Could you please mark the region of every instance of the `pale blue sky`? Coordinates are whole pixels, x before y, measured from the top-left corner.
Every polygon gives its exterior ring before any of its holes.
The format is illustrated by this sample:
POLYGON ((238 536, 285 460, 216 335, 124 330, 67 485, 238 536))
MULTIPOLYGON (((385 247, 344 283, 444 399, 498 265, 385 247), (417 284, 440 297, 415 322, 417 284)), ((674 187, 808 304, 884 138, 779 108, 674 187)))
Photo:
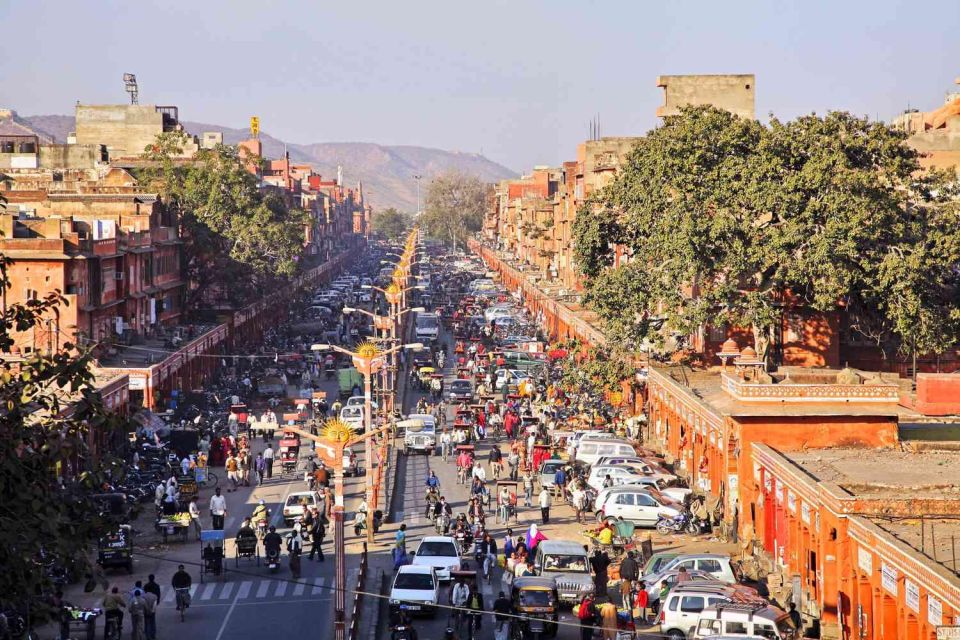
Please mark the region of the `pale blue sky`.
POLYGON ((84 1, 0 0, 0 104, 27 114, 71 113, 74 102, 99 103, 125 101, 120 75, 129 70, 139 77, 142 103, 178 104, 183 119, 243 128, 251 114, 260 115, 263 131, 295 142, 356 141, 419 145, 482 153, 518 171, 575 158, 575 145, 587 136, 590 116, 600 113, 604 135, 638 135, 655 125, 662 92, 654 86, 657 74, 756 73, 757 112, 787 118, 806 112, 842 109, 887 119, 909 105, 927 109, 938 106, 960 72, 960 0, 930 0, 920 3, 895 0, 635 1, 395 1, 303 2, 228 0, 166 0, 84 1))

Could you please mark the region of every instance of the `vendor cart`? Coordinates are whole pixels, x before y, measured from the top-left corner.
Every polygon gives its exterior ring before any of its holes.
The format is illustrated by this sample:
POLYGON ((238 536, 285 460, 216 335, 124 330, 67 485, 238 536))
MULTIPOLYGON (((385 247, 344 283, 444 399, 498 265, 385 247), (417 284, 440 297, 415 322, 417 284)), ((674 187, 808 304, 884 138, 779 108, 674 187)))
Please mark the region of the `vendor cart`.
POLYGON ((201 584, 206 579, 216 578, 223 579, 225 573, 224 562, 224 552, 225 532, 221 530, 203 530, 200 535, 201 549, 200 578, 201 584))
POLYGON ((179 513, 171 515, 163 515, 159 516, 154 527, 162 534, 164 544, 171 537, 179 537, 181 542, 186 542, 188 538, 188 533, 192 523, 192 519, 188 511, 184 511, 179 513))
POLYGON ((182 475, 177 477, 177 484, 179 492, 179 501, 181 510, 186 510, 186 508, 193 499, 198 498, 199 494, 198 484, 195 475, 182 475))

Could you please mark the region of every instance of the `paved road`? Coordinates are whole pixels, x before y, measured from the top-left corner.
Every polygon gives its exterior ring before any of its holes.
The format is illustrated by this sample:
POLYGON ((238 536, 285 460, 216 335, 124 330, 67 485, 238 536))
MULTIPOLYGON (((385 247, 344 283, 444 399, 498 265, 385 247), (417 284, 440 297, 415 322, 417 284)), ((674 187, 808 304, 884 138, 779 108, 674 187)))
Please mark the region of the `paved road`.
MULTIPOLYGON (((242 487, 234 492, 225 492, 228 509, 225 527, 227 533, 226 572, 223 579, 199 584, 200 544, 192 538, 188 542, 151 546, 135 543, 136 557, 134 575, 111 571, 107 578, 124 593, 130 592, 136 580, 146 581, 148 574, 155 573, 163 594, 158 612, 158 636, 161 640, 179 637, 202 638, 209 640, 262 639, 282 629, 285 637, 304 638, 332 633, 334 564, 332 526, 323 547, 326 555, 326 562, 309 561, 304 554, 300 581, 293 581, 284 555, 283 566, 275 573, 269 573, 262 560, 259 566, 252 560, 235 561, 232 537, 260 499, 265 500, 273 515, 272 522, 282 535, 289 530, 282 522, 282 506, 290 492, 306 490, 302 475, 279 478, 275 472, 274 478, 257 487, 242 487), (193 600, 183 623, 175 609, 170 580, 179 563, 183 563, 194 579, 193 600)), ((355 587, 359 563, 359 548, 351 526, 347 526, 347 589, 355 587)), ((363 495, 363 477, 346 479, 345 490, 348 521, 352 522, 353 512, 363 495)), ((81 585, 72 585, 66 594, 67 600, 81 606, 98 606, 103 595, 99 586, 93 594, 83 594, 81 585)), ((212 490, 203 489, 200 504, 204 526, 211 526, 207 504, 212 490)), ((318 386, 333 399, 339 388, 335 381, 322 381, 318 386)), ((153 526, 146 514, 136 525, 142 528, 153 526)), ((225 471, 217 469, 222 489, 226 490, 225 471)), ((257 438, 253 444, 255 456, 265 445, 257 438)), ((303 458, 310 452, 305 445, 300 451, 303 458)), ((98 634, 102 632, 102 620, 98 625, 98 634)), ((152 514, 152 504, 145 509, 152 514)), ((124 638, 130 628, 125 625, 124 638)))

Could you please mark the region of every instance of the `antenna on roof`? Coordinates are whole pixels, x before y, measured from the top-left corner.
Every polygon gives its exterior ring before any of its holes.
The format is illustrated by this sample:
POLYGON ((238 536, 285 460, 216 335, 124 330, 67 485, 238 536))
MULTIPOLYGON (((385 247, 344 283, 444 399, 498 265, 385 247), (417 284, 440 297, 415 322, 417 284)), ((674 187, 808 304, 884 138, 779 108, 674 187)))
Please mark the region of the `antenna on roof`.
POLYGON ((130 100, 132 105, 138 104, 138 86, 135 74, 129 73, 123 73, 123 80, 125 85, 125 89, 130 95, 130 100))

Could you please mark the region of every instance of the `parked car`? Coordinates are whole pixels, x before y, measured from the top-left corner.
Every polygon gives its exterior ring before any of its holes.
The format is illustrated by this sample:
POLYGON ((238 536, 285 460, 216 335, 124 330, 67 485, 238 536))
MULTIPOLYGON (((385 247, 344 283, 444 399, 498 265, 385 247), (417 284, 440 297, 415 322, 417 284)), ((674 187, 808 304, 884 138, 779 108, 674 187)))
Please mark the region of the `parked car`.
POLYGON ((693 639, 724 638, 743 640, 750 638, 760 638, 772 640, 793 640, 800 637, 800 631, 794 627, 788 613, 778 608, 762 602, 750 603, 717 603, 701 611, 696 629, 692 635, 693 639))
POLYGON ((663 570, 678 569, 684 566, 688 571, 697 570, 711 574, 723 583, 734 584, 738 582, 737 573, 734 569, 729 557, 721 554, 700 553, 702 554, 680 554, 665 566, 663 570))
POLYGON ((593 465, 602 457, 607 456, 634 456, 636 452, 633 446, 629 441, 621 439, 607 438, 594 439, 593 437, 583 437, 579 442, 576 448, 576 459, 586 464, 593 465))
POLYGON ((627 484, 636 484, 646 477, 656 477, 654 476, 649 476, 635 467, 622 465, 595 465, 590 468, 590 472, 587 478, 587 484, 591 487, 598 491, 602 489, 608 475, 615 486, 627 484))
POLYGON ((671 640, 686 640, 692 637, 699 623, 701 613, 708 607, 726 602, 735 596, 735 592, 731 587, 714 583, 700 583, 698 584, 684 584, 673 587, 660 607, 656 620, 661 634, 671 640))
POLYGON ((439 599, 439 580, 433 567, 424 565, 408 565, 400 567, 394 579, 389 596, 389 606, 398 608, 402 604, 410 614, 425 614, 434 617, 439 599))
POLYGON ((658 573, 674 558, 680 554, 676 552, 663 551, 653 553, 641 569, 641 575, 646 575, 658 573))
POLYGON ((421 541, 415 553, 412 565, 431 567, 435 569, 438 579, 442 581, 448 581, 452 578, 450 572, 459 569, 461 561, 459 548, 454 538, 447 536, 426 536, 421 541))
POLYGON ((673 503, 667 504, 658 500, 647 491, 635 486, 624 485, 618 487, 614 487, 601 492, 595 502, 596 520, 612 522, 621 517, 625 520, 633 522, 636 526, 645 527, 651 527, 655 526, 662 513, 674 517, 682 511, 673 503))

